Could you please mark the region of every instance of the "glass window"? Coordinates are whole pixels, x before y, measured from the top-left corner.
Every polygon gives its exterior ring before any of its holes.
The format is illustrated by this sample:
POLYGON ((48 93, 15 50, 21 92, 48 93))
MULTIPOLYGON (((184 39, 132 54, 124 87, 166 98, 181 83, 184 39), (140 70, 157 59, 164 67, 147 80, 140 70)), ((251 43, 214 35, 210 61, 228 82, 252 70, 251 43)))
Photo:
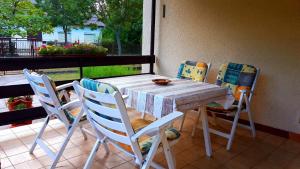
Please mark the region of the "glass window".
POLYGON ((89 33, 85 33, 84 36, 84 42, 87 43, 96 43, 96 35, 94 34, 89 33))

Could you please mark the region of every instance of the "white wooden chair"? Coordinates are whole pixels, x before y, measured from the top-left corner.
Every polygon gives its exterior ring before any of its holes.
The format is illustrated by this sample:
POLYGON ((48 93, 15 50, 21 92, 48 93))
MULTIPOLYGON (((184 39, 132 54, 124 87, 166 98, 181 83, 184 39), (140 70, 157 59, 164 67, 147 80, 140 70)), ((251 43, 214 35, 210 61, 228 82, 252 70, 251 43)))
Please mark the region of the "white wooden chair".
MULTIPOLYGON (((255 137, 256 135, 255 126, 252 117, 252 113, 250 108, 251 106, 251 102, 254 92, 256 85, 256 83, 260 73, 260 69, 254 67, 250 65, 245 65, 243 66, 248 66, 246 67, 250 69, 243 69, 249 71, 247 70, 253 69, 254 72, 247 72, 249 77, 249 74, 253 74, 253 80, 248 80, 252 82, 249 86, 250 90, 244 90, 246 89, 240 90, 238 87, 237 90, 233 95, 234 95, 239 98, 235 98, 236 100, 230 108, 226 109, 221 105, 217 103, 212 103, 207 106, 206 110, 211 113, 214 118, 214 122, 216 125, 216 114, 222 114, 227 116, 231 116, 234 118, 233 121, 222 119, 224 121, 232 123, 230 133, 225 133, 211 128, 209 129, 210 133, 212 133, 223 137, 227 139, 228 139, 226 150, 230 150, 231 148, 234 137, 236 131, 237 125, 248 129, 251 130, 252 136, 255 137), (249 125, 240 124, 238 121, 241 113, 247 113, 249 121, 249 125)), ((220 76, 225 76, 224 67, 225 64, 223 64, 219 72, 217 80, 221 82, 218 84, 224 87, 232 87, 232 85, 228 83, 229 84, 224 84, 224 77, 220 76)), ((200 111, 198 111, 198 116, 196 121, 195 122, 192 133, 192 136, 194 136, 195 132, 200 116, 200 111)), ((243 64, 238 64, 241 65, 243 64)))
POLYGON ((50 168, 53 169, 55 168, 62 154, 65 149, 70 138, 78 125, 83 135, 84 139, 87 139, 86 133, 90 133, 89 131, 83 128, 80 122, 83 118, 83 112, 81 109, 79 100, 70 101, 70 99, 67 93, 64 89, 69 88, 67 87, 72 87, 72 83, 66 84, 59 86, 55 86, 54 82, 45 75, 40 75, 34 72, 30 73, 30 71, 26 69, 23 70, 25 76, 32 88, 35 94, 38 98, 41 104, 47 113, 46 119, 41 129, 37 135, 31 148, 29 152, 32 154, 37 144, 39 145, 53 161, 53 162, 50 168), (53 117, 59 119, 64 125, 67 131, 67 135, 58 152, 54 152, 46 145, 42 139, 42 136, 49 122, 53 117), (62 101, 62 97, 65 97, 66 105, 62 101))
MULTIPOLYGON (((179 67, 177 78, 184 79, 188 79, 193 80, 199 82, 207 82, 208 75, 211 68, 211 63, 198 62, 192 61, 184 61, 179 67), (196 73, 192 71, 197 71, 197 73, 196 73), (201 68, 198 68, 199 67, 201 68), (195 77, 196 76, 198 77, 195 77)), ((180 124, 179 130, 181 131, 183 127, 186 115, 189 112, 194 110, 189 110, 191 111, 186 111, 183 116, 182 120, 180 124)))
MULTIPOLYGON (((172 123, 175 120, 182 117, 182 113, 176 112, 170 114, 154 122, 148 122, 143 126, 139 125, 146 121, 142 119, 135 119, 134 122, 129 119, 124 101, 120 92, 111 85, 90 80, 91 83, 96 83, 95 87, 90 87, 93 85, 86 85, 89 87, 83 87, 85 83, 73 82, 74 88, 80 99, 83 105, 83 109, 87 114, 87 118, 90 123, 96 132, 97 140, 84 167, 86 169, 91 167, 95 155, 100 145, 108 142, 126 154, 134 158, 136 163, 143 169, 149 168, 151 166, 155 168, 161 168, 160 166, 152 161, 157 151, 163 148, 168 164, 169 168, 174 169, 175 165, 171 151, 170 146, 175 143, 180 135, 179 133, 172 133, 171 129, 167 129, 172 123), (104 87, 103 92, 99 92, 100 87, 104 87), (178 134, 176 138, 171 134, 178 134), (97 90, 90 90, 92 88, 97 90)), ((107 146, 104 146, 107 152, 108 152, 107 146)))

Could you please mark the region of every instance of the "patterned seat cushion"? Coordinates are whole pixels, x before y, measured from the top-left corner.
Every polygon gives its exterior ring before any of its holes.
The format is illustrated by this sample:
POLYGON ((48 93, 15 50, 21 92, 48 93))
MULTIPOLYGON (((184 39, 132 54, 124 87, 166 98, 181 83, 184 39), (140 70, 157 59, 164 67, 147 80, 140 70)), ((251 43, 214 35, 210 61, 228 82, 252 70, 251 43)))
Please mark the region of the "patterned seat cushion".
MULTIPOLYGON (((231 113, 235 111, 236 111, 238 102, 240 97, 240 90, 246 90, 247 92, 248 97, 255 78, 257 71, 257 69, 253 66, 244 64, 230 63, 228 64, 222 64, 219 70, 216 83, 219 86, 228 88, 230 92, 234 97, 235 101, 231 108, 225 110, 222 105, 221 105, 217 103, 212 103, 208 104, 207 109, 213 111, 225 113, 227 112, 231 113)), ((243 106, 245 107, 244 103, 243 106)))
MULTIPOLYGON (((118 89, 112 85, 105 83, 104 83, 89 79, 82 79, 80 83, 83 87, 93 91, 101 92, 102 93, 106 93, 110 94, 116 91, 118 91, 118 89)), ((142 154, 147 154, 151 147, 153 141, 152 137, 146 135, 141 137, 140 137, 138 141, 142 154)), ((154 121, 152 121, 139 118, 134 119, 130 120, 132 128, 133 128, 134 132, 137 132, 148 125, 154 121)), ((180 133, 175 129, 171 128, 166 130, 166 135, 168 140, 174 140, 180 137, 180 133)), ((129 152, 132 152, 131 146, 125 144, 119 143, 118 143, 121 147, 129 152)), ((115 120, 120 121, 119 119, 112 119, 111 117, 100 115, 104 118, 111 120, 115 120)), ((112 131, 119 134, 126 135, 125 133, 121 133, 117 131, 113 130, 110 131, 112 131)), ((112 105, 106 105, 104 106, 108 106, 112 107, 112 105)), ((100 104, 104 104, 102 103, 97 103, 100 104)))
POLYGON ((188 79, 196 81, 203 82, 205 78, 207 71, 208 67, 206 63, 202 62, 188 61, 184 61, 184 62, 180 64, 177 76, 177 78, 184 79, 188 79))
MULTIPOLYGON (((153 137, 147 136, 149 135, 145 135, 141 137, 138 140, 140 148, 143 155, 148 153, 152 145, 153 141, 153 137)), ((137 132, 147 126, 151 123, 154 121, 152 121, 139 118, 137 118, 130 121, 133 128, 134 132, 137 132)), ((178 129, 172 128, 168 128, 165 132, 167 139, 170 141, 178 139, 180 136, 180 132, 176 130, 178 129)), ((124 149, 130 152, 132 152, 131 147, 127 145, 121 144, 120 144, 124 149)))
MULTIPOLYGON (((232 106, 227 109, 224 108, 222 104, 215 102, 214 102, 207 104, 207 110, 212 112, 226 114, 233 114, 237 111, 238 105, 238 103, 239 102, 235 101, 232 106)), ((242 110, 246 108, 246 105, 244 104, 242 104, 242 110)))

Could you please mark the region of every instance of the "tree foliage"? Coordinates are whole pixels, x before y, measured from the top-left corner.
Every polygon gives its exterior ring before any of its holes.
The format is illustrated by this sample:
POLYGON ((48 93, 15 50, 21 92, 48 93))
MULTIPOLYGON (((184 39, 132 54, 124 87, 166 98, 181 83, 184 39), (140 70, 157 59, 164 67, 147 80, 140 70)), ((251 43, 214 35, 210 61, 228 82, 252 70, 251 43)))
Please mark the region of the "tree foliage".
POLYGON ((52 28, 49 19, 46 14, 45 12, 38 8, 29 0, 1 0, 0 7, 0 36, 9 36, 18 35, 22 36, 31 35, 35 35, 40 32, 51 32, 52 28))
POLYGON ((126 43, 137 44, 141 44, 142 26, 142 18, 143 0, 97 0, 98 15, 101 21, 105 23, 106 26, 103 32, 103 40, 110 41, 114 40, 118 47, 118 54, 121 55, 122 53, 122 44, 126 43))
POLYGON ((92 15, 96 13, 95 2, 97 1, 93 0, 36 0, 38 6, 46 12, 47 12, 48 16, 50 19, 53 27, 61 26, 64 32, 65 38, 65 43, 67 43, 67 37, 68 33, 72 28, 76 28, 84 26, 84 22, 92 17, 92 15))

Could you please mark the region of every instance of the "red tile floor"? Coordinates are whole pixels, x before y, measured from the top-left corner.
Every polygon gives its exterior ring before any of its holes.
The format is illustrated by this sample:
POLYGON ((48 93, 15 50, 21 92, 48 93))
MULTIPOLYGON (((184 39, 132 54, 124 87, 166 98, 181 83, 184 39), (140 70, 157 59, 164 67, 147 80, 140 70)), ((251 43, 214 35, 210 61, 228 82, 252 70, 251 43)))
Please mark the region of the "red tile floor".
MULTIPOLYGON (((204 146, 202 132, 199 128, 195 137, 191 137, 192 124, 194 115, 189 113, 183 129, 181 139, 173 148, 173 153, 176 159, 176 164, 177 168, 182 168, 186 169, 190 168, 203 169, 296 169, 300 169, 300 143, 294 142, 290 140, 258 131, 255 139, 252 138, 249 131, 239 128, 236 135, 231 152, 225 150, 226 140, 220 137, 212 135, 213 157, 207 158, 204 153, 204 146)), ((2 168, 7 169, 29 169, 48 168, 51 163, 50 158, 37 146, 33 156, 28 152, 34 138, 43 123, 35 123, 31 125, 8 129, 0 130, 0 152, 2 168)), ((78 129, 72 137, 56 168, 68 168, 82 168, 95 141, 91 136, 85 141, 78 129)), ((110 146, 111 152, 109 155, 105 155, 103 149, 99 149, 92 168, 103 169, 111 168, 120 169, 124 169, 137 168, 134 164, 132 159, 128 157, 124 154, 110 146)), ((43 137, 46 142, 53 150, 57 150, 64 138, 66 132, 62 124, 56 120, 52 120, 43 137)), ((166 162, 162 153, 158 153, 154 160, 166 167, 166 162)), ((228 129, 229 126, 220 120, 218 120, 218 128, 228 129)), ((89 127, 88 122, 85 127, 89 127)))

